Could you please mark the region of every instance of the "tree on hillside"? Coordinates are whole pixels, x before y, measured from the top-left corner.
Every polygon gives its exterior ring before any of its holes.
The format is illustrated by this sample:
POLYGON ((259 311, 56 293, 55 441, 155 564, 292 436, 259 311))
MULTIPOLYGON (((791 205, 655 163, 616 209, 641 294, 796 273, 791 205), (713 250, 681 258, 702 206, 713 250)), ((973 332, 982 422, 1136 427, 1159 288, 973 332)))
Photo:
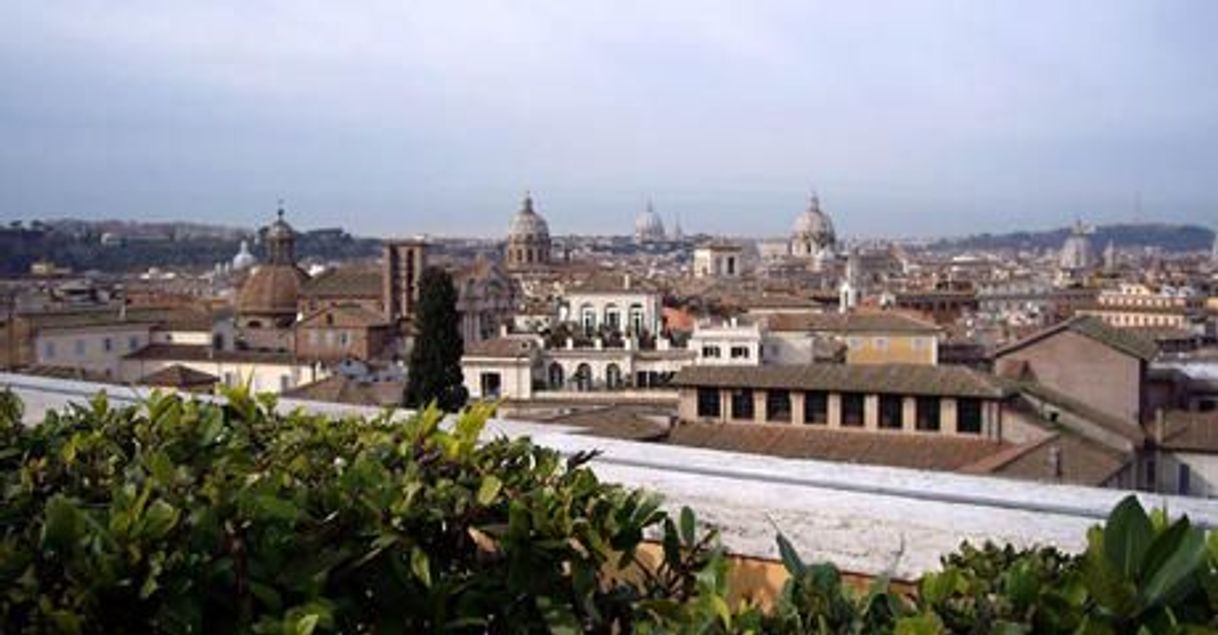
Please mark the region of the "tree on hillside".
POLYGON ((450 275, 442 269, 430 266, 420 275, 419 300, 416 313, 414 343, 410 354, 405 401, 410 407, 424 407, 433 401, 444 411, 455 412, 465 405, 466 395, 460 363, 464 343, 459 331, 459 317, 456 309, 457 293, 450 275))

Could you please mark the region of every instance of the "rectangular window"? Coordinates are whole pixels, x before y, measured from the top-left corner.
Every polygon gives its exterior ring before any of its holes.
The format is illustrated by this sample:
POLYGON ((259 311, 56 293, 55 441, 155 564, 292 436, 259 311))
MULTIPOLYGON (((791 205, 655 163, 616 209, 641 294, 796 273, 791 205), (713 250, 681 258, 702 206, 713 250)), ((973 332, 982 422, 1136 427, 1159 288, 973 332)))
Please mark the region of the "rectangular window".
POLYGON ((140 339, 136 336, 131 336, 128 340, 128 350, 134 351, 139 348, 140 344, 140 339))
POLYGON ((982 430, 982 405, 980 399, 970 398, 962 398, 957 400, 957 429, 959 433, 980 434, 982 430))
POLYGON ((289 375, 280 375, 279 388, 280 392, 286 392, 291 386, 291 380, 289 375))
POLYGON ((107 353, 113 351, 113 342, 111 338, 105 337, 102 342, 103 346, 103 350, 107 353))
POLYGON ((719 358, 721 353, 719 346, 711 346, 709 345, 702 348, 702 356, 705 358, 719 358))
POLYGON ((805 399, 804 422, 808 424, 827 424, 828 420, 828 394, 823 391, 810 391, 805 393, 805 399))
POLYGON ((44 344, 44 357, 47 359, 53 359, 55 356, 55 343, 49 341, 44 344))
POLYGON ((733 419, 742 420, 754 420, 754 402, 752 389, 740 389, 732 391, 731 398, 731 415, 733 419))
POLYGON ((865 401, 863 393, 843 393, 840 395, 841 405, 841 425, 844 427, 860 427, 864 425, 864 417, 865 401))
POLYGON ((748 359, 750 356, 749 348, 745 346, 733 346, 730 350, 730 355, 732 359, 748 359))
POLYGON ((480 378, 480 382, 481 396, 485 398, 495 398, 499 396, 501 392, 501 377, 500 373, 494 372, 482 372, 480 378))
POLYGON ((1191 484, 1191 471, 1188 464, 1182 463, 1178 465, 1178 472, 1177 479, 1178 493, 1181 495, 1186 495, 1190 494, 1191 484))
POLYGON ((77 357, 83 357, 86 352, 86 341, 82 339, 77 339, 74 343, 74 352, 77 357))
POLYGON ((718 388, 699 388, 697 392, 697 416, 700 418, 719 418, 721 415, 720 392, 718 388))
POLYGON ((940 428, 940 399, 936 397, 921 396, 916 399, 916 428, 921 431, 938 431, 940 428))
POLYGON ((790 392, 786 390, 768 390, 766 394, 766 420, 774 422, 791 422, 791 399, 790 392))
POLYGON ((903 401, 900 396, 892 395, 879 395, 879 427, 886 429, 901 429, 903 426, 903 401))
POLYGON ((886 351, 888 348, 888 341, 886 337, 877 337, 873 339, 873 344, 876 349, 880 351, 886 351))

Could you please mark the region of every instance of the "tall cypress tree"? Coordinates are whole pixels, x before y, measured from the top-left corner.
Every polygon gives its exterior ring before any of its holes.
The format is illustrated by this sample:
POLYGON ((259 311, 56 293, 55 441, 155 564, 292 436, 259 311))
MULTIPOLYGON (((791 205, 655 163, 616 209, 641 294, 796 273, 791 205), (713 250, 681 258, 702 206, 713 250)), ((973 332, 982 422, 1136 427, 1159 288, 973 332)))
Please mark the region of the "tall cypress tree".
POLYGON ((424 407, 433 401, 446 412, 455 412, 464 406, 467 398, 460 364, 463 348, 463 341, 459 331, 459 317, 456 309, 457 293, 450 275, 442 269, 428 266, 420 276, 419 299, 415 320, 415 337, 409 360, 408 377, 405 397, 407 405, 413 407, 424 407))

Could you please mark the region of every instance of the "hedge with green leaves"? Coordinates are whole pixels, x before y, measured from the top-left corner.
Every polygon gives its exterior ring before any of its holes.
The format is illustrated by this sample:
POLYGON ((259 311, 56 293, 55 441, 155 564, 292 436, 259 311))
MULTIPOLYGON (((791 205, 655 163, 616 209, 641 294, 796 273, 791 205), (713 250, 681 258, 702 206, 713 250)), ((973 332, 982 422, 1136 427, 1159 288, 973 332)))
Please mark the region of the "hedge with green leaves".
POLYGON ((600 482, 587 466, 590 454, 565 458, 526 440, 477 441, 490 410, 475 406, 446 427, 435 409, 409 418, 333 419, 301 412, 278 413, 273 398, 234 390, 220 404, 159 394, 136 406, 115 407, 103 396, 22 427, 20 401, 0 391, 0 633, 311 633, 315 632, 598 633, 1133 633, 1210 632, 1218 605, 1217 542, 1186 520, 1146 513, 1132 497, 1117 507, 1106 524, 1091 531, 1084 554, 965 545, 917 583, 916 594, 899 594, 879 579, 865 592, 854 591, 831 564, 805 564, 781 534, 777 543, 790 578, 772 608, 729 600, 729 561, 687 508, 670 516, 653 496, 600 482), (656 538, 662 547, 658 563, 639 555, 643 537, 656 538))

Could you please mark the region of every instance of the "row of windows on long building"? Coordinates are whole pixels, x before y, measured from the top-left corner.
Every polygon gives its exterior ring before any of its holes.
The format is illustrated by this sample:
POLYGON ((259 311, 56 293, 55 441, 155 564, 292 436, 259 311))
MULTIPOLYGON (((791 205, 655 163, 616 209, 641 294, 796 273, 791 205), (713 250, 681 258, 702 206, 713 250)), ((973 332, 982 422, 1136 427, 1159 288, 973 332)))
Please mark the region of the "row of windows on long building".
MULTIPOLYGON (((866 393, 839 392, 839 422, 830 422, 829 393, 824 391, 806 391, 802 393, 804 407, 799 423, 811 425, 833 425, 849 428, 863 428, 866 420, 866 393)), ((723 403, 723 391, 717 388, 699 388, 697 392, 697 417, 707 419, 722 419, 726 404, 728 420, 757 421, 757 402, 752 389, 737 389, 728 391, 727 404, 723 403)), ((912 418, 913 428, 920 431, 940 431, 943 421, 941 398, 933 396, 919 396, 914 398, 912 418)), ((877 395, 877 428, 900 430, 907 427, 908 414, 902 395, 877 395)), ((792 403, 792 390, 766 390, 763 404, 765 421, 779 423, 792 423, 795 415, 792 403)), ((968 434, 981 434, 983 417, 981 400, 973 398, 955 398, 956 432, 968 434)))

